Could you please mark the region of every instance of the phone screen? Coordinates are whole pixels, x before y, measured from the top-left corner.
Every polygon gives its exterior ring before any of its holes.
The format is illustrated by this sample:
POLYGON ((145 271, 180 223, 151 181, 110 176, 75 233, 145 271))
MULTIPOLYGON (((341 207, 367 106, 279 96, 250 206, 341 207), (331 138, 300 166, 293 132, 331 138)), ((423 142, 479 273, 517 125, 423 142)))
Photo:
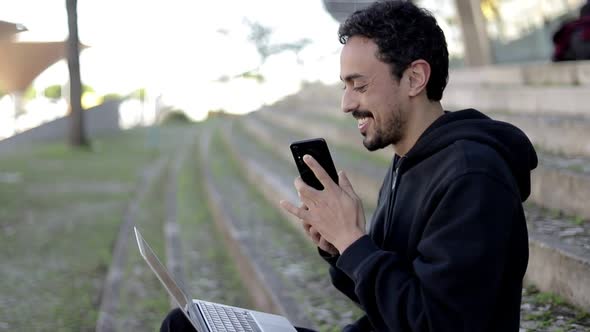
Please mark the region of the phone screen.
POLYGON ((324 187, 311 170, 303 160, 303 156, 307 154, 311 155, 324 169, 330 176, 335 183, 338 184, 338 175, 329 151, 326 141, 322 138, 316 138, 307 140, 299 141, 292 143, 290 147, 292 153, 297 167, 303 181, 310 186, 318 190, 323 190, 324 187))

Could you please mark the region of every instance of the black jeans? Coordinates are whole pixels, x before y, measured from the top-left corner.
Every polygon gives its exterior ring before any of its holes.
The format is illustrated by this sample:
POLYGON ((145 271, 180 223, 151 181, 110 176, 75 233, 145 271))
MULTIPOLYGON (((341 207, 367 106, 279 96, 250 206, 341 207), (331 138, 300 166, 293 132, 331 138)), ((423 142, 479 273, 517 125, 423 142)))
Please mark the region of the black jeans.
MULTIPOLYGON (((190 322, 179 308, 177 308, 170 311, 162 323, 160 330, 160 332, 196 332, 194 328, 190 322)), ((314 330, 306 329, 307 328, 294 327, 300 332, 315 332, 314 330)))

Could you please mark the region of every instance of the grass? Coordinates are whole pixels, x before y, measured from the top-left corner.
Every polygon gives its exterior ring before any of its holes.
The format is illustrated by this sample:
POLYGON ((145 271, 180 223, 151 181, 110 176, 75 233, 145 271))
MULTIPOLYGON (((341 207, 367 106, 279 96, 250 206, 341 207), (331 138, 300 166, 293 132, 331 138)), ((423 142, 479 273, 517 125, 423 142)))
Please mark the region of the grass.
POLYGON ((561 296, 554 294, 546 292, 538 292, 534 297, 534 303, 541 305, 547 304, 556 305, 562 305, 566 303, 564 299, 561 296))
POLYGON ((201 161, 199 157, 199 149, 195 145, 182 168, 178 177, 178 188, 177 205, 183 256, 187 286, 191 294, 198 298, 214 302, 218 302, 236 306, 249 308, 253 307, 248 294, 242 283, 234 263, 224 247, 224 240, 215 227, 213 219, 207 203, 208 199, 205 192, 201 161))
MULTIPOLYGON (((590 314, 583 311, 573 306, 560 296, 552 293, 539 291, 535 286, 530 285, 525 288, 523 300, 532 305, 534 309, 533 312, 527 314, 524 319, 529 321, 533 321, 537 324, 537 328, 544 328, 554 325, 560 316, 566 328, 573 324, 585 327, 590 326, 590 314)), ((550 330, 555 332, 555 329, 550 330)))
POLYGON ((578 164, 574 164, 572 165, 568 165, 567 168, 568 169, 571 171, 578 173, 584 173, 585 170, 583 165, 578 164))
POLYGON ((104 137, 94 137, 92 151, 73 150, 60 143, 41 144, 0 156, 1 174, 13 174, 12 180, 0 184, 0 251, 2 255, 2 268, 0 272, 0 327, 16 330, 94 331, 102 284, 111 260, 112 250, 127 205, 135 192, 139 171, 173 146, 170 138, 176 133, 166 133, 159 148, 146 146, 146 130, 131 130, 104 137))
MULTIPOLYGON (((131 233, 128 244, 127 253, 127 259, 121 284, 118 313, 116 320, 117 329, 123 331, 157 330, 163 318, 170 308, 169 296, 161 284, 139 254, 133 233, 131 233)), ((135 219, 135 223, 160 260, 165 264, 165 243, 163 223, 166 217, 165 204, 165 192, 168 174, 164 171, 151 187, 148 194, 139 204, 139 212, 135 219)))
POLYGON ((570 219, 573 224, 579 226, 583 225, 585 222, 585 218, 578 215, 574 216, 573 215, 570 219))

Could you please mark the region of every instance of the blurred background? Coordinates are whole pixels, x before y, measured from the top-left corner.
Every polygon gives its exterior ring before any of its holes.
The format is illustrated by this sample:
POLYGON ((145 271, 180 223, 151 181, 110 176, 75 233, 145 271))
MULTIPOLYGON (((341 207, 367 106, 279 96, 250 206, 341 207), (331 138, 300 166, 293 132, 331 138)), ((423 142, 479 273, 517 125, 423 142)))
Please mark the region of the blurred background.
MULTIPOLYGON (((331 287, 325 266, 294 220, 278 209, 278 199, 298 200, 291 183, 297 172, 287 145, 294 140, 320 136, 326 138, 338 168, 347 170, 370 218, 392 151, 366 152, 354 121, 340 112, 338 25, 351 13, 374 2, 361 0, 227 1, 1 0, 0 34, 0 331, 101 331, 156 330, 173 303, 139 255, 131 229, 135 224, 191 297, 284 314, 294 323, 324 331, 338 331, 361 313, 331 287)), ((533 175, 532 195, 526 205, 530 237, 530 257, 521 313, 521 331, 590 331, 590 161, 590 52, 590 21, 581 8, 590 8, 586 0, 414 0, 416 4, 432 12, 445 33, 450 54, 450 79, 442 103, 447 110, 476 107, 496 119, 511 122, 525 131, 540 154, 540 165, 533 175)))

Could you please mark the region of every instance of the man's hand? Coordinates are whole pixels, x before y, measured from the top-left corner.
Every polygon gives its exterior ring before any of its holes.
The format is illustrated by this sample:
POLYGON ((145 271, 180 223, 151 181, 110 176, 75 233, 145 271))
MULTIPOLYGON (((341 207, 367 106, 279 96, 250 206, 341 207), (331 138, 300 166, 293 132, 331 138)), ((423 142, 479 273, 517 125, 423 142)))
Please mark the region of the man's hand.
MULTIPOLYGON (((318 231, 313 228, 311 224, 308 223, 303 220, 301 220, 303 226, 306 233, 319 248, 333 256, 339 254, 339 253, 335 246, 329 242, 324 239, 318 231)), ((307 210, 309 209, 303 204, 301 204, 300 208, 307 210)))
POLYGON ((295 181, 295 186, 303 204, 299 208, 288 202, 281 200, 281 206, 290 213, 301 219, 305 227, 309 226, 309 233, 315 243, 314 235, 319 243, 323 240, 334 245, 340 254, 350 245, 365 234, 365 219, 361 201, 354 191, 344 172, 339 172, 339 180, 340 186, 335 183, 321 166, 311 156, 305 155, 304 160, 324 187, 324 190, 319 191, 305 184, 299 176, 295 181))

